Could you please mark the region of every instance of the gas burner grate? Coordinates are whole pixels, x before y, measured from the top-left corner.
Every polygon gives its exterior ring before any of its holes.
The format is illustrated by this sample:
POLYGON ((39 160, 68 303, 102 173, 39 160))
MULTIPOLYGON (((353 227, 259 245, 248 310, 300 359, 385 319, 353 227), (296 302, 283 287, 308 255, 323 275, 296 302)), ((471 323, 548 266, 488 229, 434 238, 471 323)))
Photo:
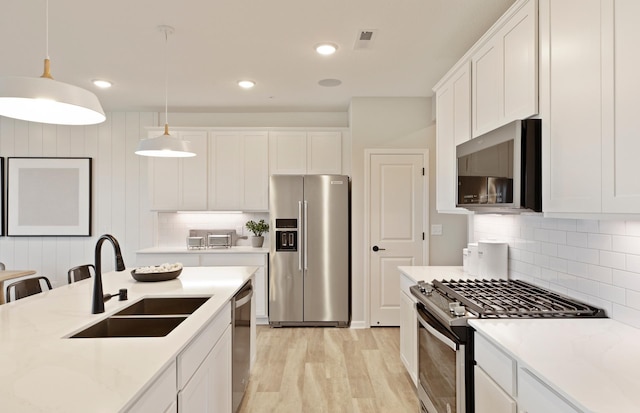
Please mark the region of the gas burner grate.
POLYGON ((434 280, 433 284, 436 289, 451 299, 459 302, 482 318, 519 318, 598 317, 606 317, 603 310, 553 292, 519 280, 492 279, 488 280, 434 280))

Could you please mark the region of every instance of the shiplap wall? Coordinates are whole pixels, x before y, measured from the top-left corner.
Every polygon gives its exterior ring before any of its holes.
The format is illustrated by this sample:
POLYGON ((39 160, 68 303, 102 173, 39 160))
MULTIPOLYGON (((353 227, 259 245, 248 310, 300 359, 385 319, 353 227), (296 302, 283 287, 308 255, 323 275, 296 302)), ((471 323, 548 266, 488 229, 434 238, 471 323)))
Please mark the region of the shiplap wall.
MULTIPOLYGON (((93 157, 92 196, 92 237, 0 237, 0 262, 5 263, 7 269, 31 269, 50 278, 55 287, 67 283, 67 270, 74 266, 94 262, 94 247, 99 236, 105 233, 113 234, 121 245, 126 266, 135 266, 135 250, 153 245, 154 213, 149 212, 147 190, 147 159, 134 154, 139 139, 147 134, 144 127, 157 126, 157 113, 114 112, 107 114, 107 119, 103 124, 88 126, 60 126, 27 122, 0 117, 0 156, 5 158, 12 157, 93 157)), ((113 269, 113 251, 108 242, 102 248, 102 264, 105 271, 113 269)))

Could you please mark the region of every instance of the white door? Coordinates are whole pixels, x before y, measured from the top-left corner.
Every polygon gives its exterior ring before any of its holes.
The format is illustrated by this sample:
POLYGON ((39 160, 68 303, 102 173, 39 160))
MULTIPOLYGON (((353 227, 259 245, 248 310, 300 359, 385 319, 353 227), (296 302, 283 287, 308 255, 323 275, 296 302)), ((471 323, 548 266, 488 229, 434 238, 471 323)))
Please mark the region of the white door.
POLYGON ((372 326, 398 326, 400 322, 400 275, 397 266, 423 265, 426 246, 424 238, 425 205, 424 198, 427 179, 423 171, 428 170, 426 152, 395 152, 389 151, 385 153, 369 153, 368 163, 369 223, 369 238, 368 242, 370 278, 370 322, 372 326))

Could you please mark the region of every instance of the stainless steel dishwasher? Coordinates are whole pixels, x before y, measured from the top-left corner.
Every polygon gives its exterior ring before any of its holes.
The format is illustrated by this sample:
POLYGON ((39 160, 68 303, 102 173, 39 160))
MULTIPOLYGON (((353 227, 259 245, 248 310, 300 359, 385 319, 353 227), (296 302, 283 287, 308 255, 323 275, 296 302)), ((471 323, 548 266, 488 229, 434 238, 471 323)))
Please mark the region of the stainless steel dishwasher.
POLYGON ((242 400, 249 378, 251 346, 251 304, 253 293, 252 282, 248 280, 233 298, 232 313, 233 326, 232 335, 233 360, 232 363, 232 394, 233 412, 236 412, 242 400))

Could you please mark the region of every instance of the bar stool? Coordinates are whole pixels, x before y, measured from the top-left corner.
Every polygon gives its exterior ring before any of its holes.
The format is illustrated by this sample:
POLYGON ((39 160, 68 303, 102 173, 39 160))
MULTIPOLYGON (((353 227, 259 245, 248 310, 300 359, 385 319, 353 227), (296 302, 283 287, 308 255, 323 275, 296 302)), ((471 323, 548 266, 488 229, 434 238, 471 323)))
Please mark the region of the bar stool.
POLYGON ((43 282, 50 291, 52 286, 48 278, 43 276, 37 276, 39 277, 28 278, 9 284, 6 289, 6 301, 8 302, 16 300, 40 293, 43 291, 43 282))
POLYGON ((95 269, 94 265, 88 264, 86 265, 82 265, 74 267, 68 270, 68 282, 69 284, 85 279, 89 278, 95 273, 95 269))

